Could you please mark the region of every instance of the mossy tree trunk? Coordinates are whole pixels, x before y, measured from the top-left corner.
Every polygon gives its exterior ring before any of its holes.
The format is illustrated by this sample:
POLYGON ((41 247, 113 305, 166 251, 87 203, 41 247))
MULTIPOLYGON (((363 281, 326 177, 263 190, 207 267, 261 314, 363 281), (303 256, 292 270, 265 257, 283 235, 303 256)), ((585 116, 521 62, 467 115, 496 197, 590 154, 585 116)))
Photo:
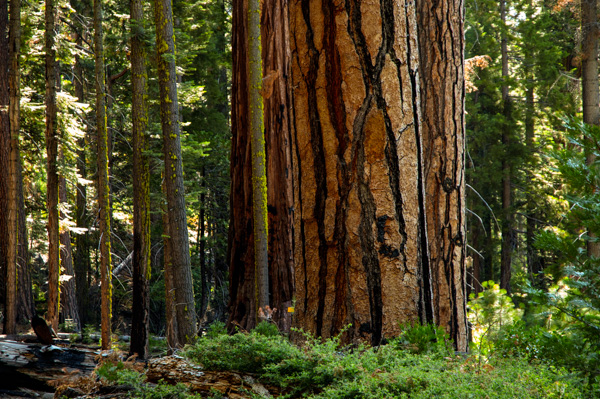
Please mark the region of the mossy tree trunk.
POLYGON ((253 216, 254 247, 255 259, 255 278, 257 305, 259 310, 265 310, 269 305, 268 256, 268 233, 267 200, 266 157, 265 148, 263 104, 262 93, 262 80, 263 76, 262 69, 261 32, 260 25, 261 9, 260 0, 248 0, 248 38, 249 72, 248 76, 249 84, 249 128, 251 140, 253 216))
POLYGON ((196 335, 196 317, 189 247, 187 221, 184 191, 179 119, 179 110, 177 96, 175 58, 176 60, 174 41, 172 7, 170 0, 156 0, 155 6, 156 44, 160 99, 165 174, 164 179, 165 192, 167 207, 168 235, 166 239, 170 241, 171 253, 170 264, 165 264, 165 273, 171 273, 174 292, 176 325, 177 329, 174 343, 176 347, 182 346, 194 339, 196 335))
POLYGON ((134 223, 133 274, 133 298, 130 354, 137 353, 138 357, 144 359, 148 356, 149 334, 149 309, 150 303, 149 290, 150 268, 150 233, 149 178, 148 137, 147 126, 148 122, 147 97, 146 51, 144 43, 144 26, 143 9, 141 0, 131 0, 130 7, 132 94, 133 166, 134 223))
POLYGON ((368 2, 349 1, 339 4, 317 0, 290 3, 290 13, 296 158, 295 250, 296 304, 294 321, 297 326, 325 338, 336 334, 349 324, 353 324, 344 337, 346 341, 367 340, 375 345, 400 332, 399 322, 433 322, 431 283, 427 249, 421 128, 419 114, 419 53, 417 37, 417 23, 414 3, 387 0, 368 2))
POLYGON ((418 2, 421 107, 427 220, 427 233, 432 274, 435 321, 446 329, 459 351, 466 351, 468 346, 468 329, 466 317, 465 220, 465 187, 464 164, 465 131, 464 118, 464 2, 460 0, 432 0, 418 2))
POLYGON ((46 317, 54 329, 58 329, 59 306, 60 302, 59 297, 60 254, 59 227, 59 212, 58 208, 59 198, 58 147, 57 104, 56 100, 57 82, 57 66, 55 44, 56 37, 55 26, 55 5, 54 0, 45 0, 45 38, 46 108, 46 128, 45 132, 46 140, 47 166, 47 183, 48 235, 49 239, 48 258, 48 312, 46 317))
MULTIPOLYGON (((292 316, 286 310, 292 304, 293 288, 293 251, 292 247, 293 217, 293 205, 291 151, 292 108, 290 98, 290 62, 288 9, 287 2, 280 0, 264 0, 262 9, 261 22, 262 41, 264 125, 267 163, 268 254, 270 305, 278 310, 272 315, 282 331, 289 331, 292 316)), ((249 112, 248 83, 249 58, 247 44, 248 30, 247 1, 234 2, 233 15, 233 50, 232 125, 230 235, 228 254, 230 269, 229 273, 231 298, 229 306, 231 324, 237 324, 249 330, 255 326, 257 309, 255 292, 254 241, 252 208, 251 161, 250 133, 248 127, 249 112)))
POLYGON ((108 154, 108 145, 106 111, 106 96, 102 24, 103 18, 101 0, 94 0, 94 29, 96 100, 97 156, 97 176, 99 219, 100 249, 101 305, 101 326, 102 350, 110 349, 112 330, 111 324, 112 316, 112 276, 111 253, 111 224, 108 154))

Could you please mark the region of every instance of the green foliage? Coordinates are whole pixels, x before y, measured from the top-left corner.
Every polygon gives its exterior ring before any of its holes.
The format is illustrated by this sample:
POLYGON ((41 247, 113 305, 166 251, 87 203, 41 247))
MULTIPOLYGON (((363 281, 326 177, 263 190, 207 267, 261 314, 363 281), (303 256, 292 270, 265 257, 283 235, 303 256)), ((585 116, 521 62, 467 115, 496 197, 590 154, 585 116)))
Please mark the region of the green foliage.
POLYGON ((185 355, 192 360, 211 370, 236 370, 245 372, 262 373, 268 365, 279 363, 297 350, 288 340, 281 336, 267 336, 255 331, 249 333, 241 333, 230 335, 212 332, 198 339, 196 343, 186 349, 185 355))
POLYGON ((453 351, 450 338, 443 328, 432 324, 422 325, 418 323, 401 325, 402 333, 398 338, 392 340, 393 344, 398 345, 409 350, 414 353, 420 354, 427 353, 437 353, 449 355, 453 351))
POLYGON ((227 330, 226 325, 224 322, 220 321, 215 321, 208 326, 206 334, 206 338, 211 339, 218 338, 216 337, 227 335, 227 330))
POLYGON ((81 336, 83 344, 92 344, 94 341, 91 335, 97 333, 93 325, 86 324, 83 328, 81 332, 81 336))
MULTIPOLYGON (((361 345, 350 348, 341 347, 339 336, 324 340, 296 330, 303 340, 303 344, 299 347, 290 343, 284 336, 276 335, 267 337, 255 331, 248 333, 238 333, 232 336, 209 332, 192 347, 187 349, 186 354, 191 360, 198 362, 208 369, 247 371, 251 368, 263 382, 284 388, 282 397, 339 398, 528 398, 584 398, 577 386, 578 381, 563 370, 543 365, 529 364, 526 360, 516 359, 505 360, 500 357, 481 367, 473 357, 463 358, 429 347, 429 352, 417 354, 405 349, 401 342, 416 343, 435 338, 444 343, 446 337, 438 328, 416 325, 406 328, 404 335, 392 344, 374 348, 361 345)), ((221 329, 217 324, 215 331, 221 329)))
POLYGON ((545 291, 528 285, 524 290, 530 302, 546 309, 546 319, 553 321, 545 326, 551 330, 543 336, 544 349, 541 353, 542 358, 565 366, 588 378, 589 385, 598 387, 600 383, 600 299, 600 260, 589 256, 587 250, 588 241, 597 241, 600 234, 600 138, 600 127, 587 125, 577 118, 563 118, 568 145, 558 147, 550 155, 564 188, 562 199, 568 202, 568 210, 564 213, 560 223, 548 227, 536 237, 536 245, 553 260, 548 270, 555 284, 545 291))
POLYGON ((143 379, 143 375, 127 366, 126 362, 120 361, 105 361, 99 366, 95 370, 96 375, 102 380, 108 383, 117 384, 126 384, 135 386, 139 386, 143 379))
POLYGON ((504 289, 500 289, 499 285, 491 281, 482 283, 483 291, 479 293, 477 297, 471 294, 468 317, 472 327, 472 332, 473 342, 480 355, 490 355, 493 350, 493 343, 495 337, 503 326, 510 325, 520 318, 523 312, 516 308, 504 289))
POLYGON ((262 321, 255 327, 254 331, 255 333, 268 337, 275 337, 281 335, 277 326, 274 322, 266 321, 262 321))
MULTIPOLYGON (((170 385, 160 382, 159 384, 151 386, 144 385, 140 387, 132 393, 131 397, 135 398, 152 399, 199 399, 203 397, 199 394, 195 394, 190 391, 189 387, 181 383, 174 385, 170 385)), ((213 394, 213 398, 220 398, 223 396, 217 396, 213 394)))

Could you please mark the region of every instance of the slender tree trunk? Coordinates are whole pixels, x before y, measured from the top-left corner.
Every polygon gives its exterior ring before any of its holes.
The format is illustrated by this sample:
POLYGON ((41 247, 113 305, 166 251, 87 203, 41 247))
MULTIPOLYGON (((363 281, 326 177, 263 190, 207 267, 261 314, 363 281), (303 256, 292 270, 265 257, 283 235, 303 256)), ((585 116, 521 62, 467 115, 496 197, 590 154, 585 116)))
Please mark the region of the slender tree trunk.
MULTIPOLYGON (((600 125, 600 95, 598 71, 598 39, 600 35, 600 30, 598 26, 597 7, 597 0, 581 0, 581 25, 583 37, 582 44, 582 88, 583 110, 583 122, 593 125, 600 125)), ((590 239, 587 244, 587 251, 589 257, 600 258, 600 242, 597 242, 597 235, 593 232, 588 232, 590 239)), ((587 157, 587 164, 590 165, 595 161, 595 157, 591 152, 587 157)))
MULTIPOLYGON (((61 279, 61 290, 62 314, 65 320, 70 318, 76 331, 81 331, 81 321, 79 315, 79 308, 77 303, 76 288, 76 282, 73 264, 73 260, 70 231, 66 228, 60 232, 61 252, 61 264, 65 279, 61 279)), ((66 178, 60 177, 59 197, 60 203, 66 206, 68 204, 66 178)), ((61 212, 60 218, 65 220, 68 216, 61 212)), ((61 151, 60 158, 63 156, 61 151)))
POLYGON ((108 139, 107 135, 105 77, 102 22, 103 18, 101 0, 94 0, 94 35, 95 57, 96 101, 97 149, 98 199, 99 217, 100 251, 101 297, 101 326, 102 350, 110 349, 111 344, 112 294, 111 240, 110 200, 108 154, 108 139))
MULTIPOLYGON (((2 302, 2 310, 6 312, 8 303, 8 294, 7 290, 9 283, 7 280, 8 259, 7 258, 9 241, 7 236, 11 230, 9 226, 10 186, 10 173, 0 174, 0 236, 4 238, 0 240, 0 298, 2 302)), ((4 170, 8 172, 10 167, 10 154, 11 156, 9 105, 10 98, 9 93, 9 69, 10 59, 6 57, 0 59, 0 167, 4 170)), ((9 23, 8 18, 8 4, 6 0, 0 0, 0 49, 6 53, 9 47, 8 28, 9 23)), ((6 320, 3 327, 6 328, 6 320)))
POLYGON ((296 325, 319 336, 333 336, 348 324, 352 324, 345 337, 347 341, 366 339, 375 345, 400 332, 400 322, 433 322, 431 282, 428 262, 421 132, 420 126, 417 27, 414 3, 387 0, 371 2, 348 1, 339 5, 317 0, 290 3, 293 87, 294 91, 296 163, 297 167, 295 249, 296 305, 294 319, 296 325))
POLYGON ((10 0, 10 20, 9 39, 11 64, 10 69, 10 102, 11 158, 13 175, 16 179, 14 188, 16 192, 16 218, 17 245, 16 252, 17 274, 17 315, 22 320, 31 320, 33 313, 33 299, 31 287, 31 277, 29 269, 28 242, 23 190, 22 167, 19 146, 20 118, 20 53, 21 31, 21 7, 20 0, 10 0))
POLYGON ((163 145, 165 172, 165 184, 169 230, 167 238, 170 242, 171 250, 171 265, 165 265, 165 273, 171 273, 175 299, 177 326, 177 339, 175 343, 177 347, 182 346, 194 339, 196 335, 196 316, 191 268, 185 200, 180 136, 179 115, 176 82, 175 56, 172 9, 170 0, 156 0, 155 6, 156 42, 161 111, 161 122, 163 137, 163 145))
MULTIPOLYGON (((19 132, 13 130, 11 125, 14 110, 13 75, 11 68, 12 57, 1 57, 0 62, 0 156, 0 167, 6 171, 0 179, 0 221, 2 238, 0 248, 1 255, 0 268, 4 273, 5 290, 4 323, 4 334, 16 334, 17 286, 17 241, 18 237, 17 220, 18 213, 17 204, 17 174, 18 170, 16 159, 18 155, 17 139, 12 135, 19 132)), ((0 52, 7 55, 12 49, 9 43, 9 25, 8 2, 4 0, 0 2, 0 52)))
POLYGON ((501 18, 502 22, 501 45, 502 67, 502 96, 504 120, 502 140, 505 150, 505 154, 502 164, 502 170, 503 174, 502 183, 502 207, 503 211, 502 234, 501 261, 501 270, 500 287, 506 290, 510 294, 511 290, 510 283, 512 272, 512 258, 514 235, 513 227, 512 202, 511 163, 508 158, 510 153, 510 146, 511 142, 510 133, 510 123, 512 116, 512 106, 509 94, 507 81, 509 77, 508 62, 508 46, 506 18, 506 14, 507 0, 501 0, 500 5, 501 18))
POLYGON ((46 142, 47 164, 47 187, 48 231, 49 242, 48 257, 48 312, 46 317, 54 329, 58 329, 59 305, 59 294, 60 256, 59 225, 59 212, 58 208, 59 198, 58 152, 57 109, 56 96, 57 84, 56 80, 57 70, 55 43, 55 5, 54 0, 46 0, 45 15, 46 89, 46 142))
POLYGON ((262 89, 262 76, 261 31, 260 27, 261 11, 260 0, 248 0, 248 24, 249 84, 249 129, 251 138, 252 170, 253 225, 254 233, 255 261, 255 277, 257 304, 259 310, 264 309, 269 306, 268 232, 267 195, 266 162, 262 89))
POLYGON ((465 187, 464 164, 465 129, 464 124, 464 2, 460 0, 432 0, 418 2, 421 100, 422 127, 429 250, 431 261, 435 318, 437 324, 445 328, 459 351, 468 351, 468 330, 466 314, 465 227, 465 187))
POLYGON ((138 357, 144 359, 148 356, 149 334, 149 313, 150 299, 149 294, 150 264, 150 208, 149 185, 150 181, 149 160, 147 153, 148 145, 147 123, 148 119, 147 100, 146 50, 143 42, 144 24, 142 0, 131 0, 130 4, 131 20, 131 46, 132 96, 133 156, 134 169, 133 176, 134 204, 133 292, 133 298, 130 354, 137 353, 138 357))

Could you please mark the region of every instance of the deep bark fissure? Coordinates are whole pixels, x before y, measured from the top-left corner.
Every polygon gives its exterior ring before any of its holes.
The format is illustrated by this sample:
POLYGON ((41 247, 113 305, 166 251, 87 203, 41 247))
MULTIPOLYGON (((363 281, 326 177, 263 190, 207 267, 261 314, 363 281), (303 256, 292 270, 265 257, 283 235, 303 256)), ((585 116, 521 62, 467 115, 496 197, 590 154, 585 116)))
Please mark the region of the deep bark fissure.
POLYGON ((323 135, 320 117, 317 107, 317 76, 319 60, 319 55, 314 42, 314 34, 311 28, 309 2, 303 1, 301 6, 304 19, 307 27, 306 40, 310 54, 309 75, 304 77, 307 86, 308 96, 308 112, 310 116, 310 123, 311 147, 314 159, 314 165, 313 170, 317 188, 314 208, 312 212, 318 227, 319 246, 318 251, 320 264, 319 273, 318 303, 316 317, 316 334, 320 336, 322 332, 327 286, 327 256, 328 246, 325 235, 325 203, 327 196, 327 192, 325 155, 323 151, 323 135))
MULTIPOLYGON (((412 104, 415 123, 414 127, 417 159, 417 183, 419 210, 419 217, 418 240, 420 244, 418 248, 419 252, 418 269, 420 273, 420 288, 421 288, 419 305, 420 309, 419 313, 421 318, 421 323, 429 323, 434 322, 433 311, 433 299, 428 248, 425 197, 422 144, 419 120, 420 120, 420 113, 418 97, 419 85, 418 69, 411 64, 411 54, 413 51, 410 40, 406 40, 407 56, 407 64, 411 85, 412 104)), ((407 12, 406 17, 407 26, 411 26, 407 12)))

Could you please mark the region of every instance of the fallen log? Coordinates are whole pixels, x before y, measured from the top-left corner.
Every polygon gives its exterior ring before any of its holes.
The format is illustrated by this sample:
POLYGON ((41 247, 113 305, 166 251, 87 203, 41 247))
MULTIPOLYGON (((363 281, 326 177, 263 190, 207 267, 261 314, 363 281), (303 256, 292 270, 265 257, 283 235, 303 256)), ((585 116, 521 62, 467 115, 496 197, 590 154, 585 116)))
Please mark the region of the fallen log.
POLYGON ((88 375, 94 370, 96 363, 95 359, 99 352, 82 348, 77 349, 19 342, 7 340, 0 342, 0 389, 14 390, 22 388, 46 392, 54 392, 52 381, 74 374, 88 375))
POLYGON ((208 395, 213 391, 217 391, 231 399, 237 399, 252 398, 251 393, 266 398, 277 396, 281 393, 278 388, 264 385, 259 382, 254 376, 250 375, 227 371, 215 371, 203 370, 201 366, 196 365, 177 355, 153 359, 148 362, 148 368, 146 373, 147 381, 153 383, 157 383, 161 380, 171 384, 182 383, 186 384, 192 392, 208 395))

